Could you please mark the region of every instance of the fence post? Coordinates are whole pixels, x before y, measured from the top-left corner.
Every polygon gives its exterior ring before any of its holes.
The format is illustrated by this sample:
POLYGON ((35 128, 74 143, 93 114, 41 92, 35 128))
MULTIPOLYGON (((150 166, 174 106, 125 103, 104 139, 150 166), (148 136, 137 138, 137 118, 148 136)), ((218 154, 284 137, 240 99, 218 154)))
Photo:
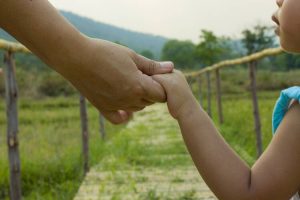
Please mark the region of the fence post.
POLYGON ((6 52, 5 55, 4 60, 6 68, 5 73, 6 100, 7 124, 7 134, 8 154, 9 158, 10 176, 10 196, 11 200, 19 200, 22 198, 21 193, 21 176, 20 161, 18 143, 19 145, 18 136, 18 114, 17 105, 18 93, 16 80, 15 75, 15 64, 13 58, 13 52, 6 52))
POLYGON ((104 140, 106 136, 105 127, 104 119, 103 115, 99 112, 99 117, 100 131, 101 138, 104 140))
POLYGON ((221 97, 222 99, 221 86, 221 80, 219 70, 218 68, 216 71, 216 81, 217 95, 216 93, 217 99, 218 111, 219 121, 221 125, 224 121, 223 116, 222 105, 222 101, 221 97))
POLYGON ((257 61, 253 61, 249 63, 249 71, 251 82, 250 86, 252 95, 253 107, 253 113, 255 121, 256 142, 257 152, 257 157, 259 158, 263 151, 262 146, 262 141, 261 126, 258 101, 257 95, 256 78, 256 69, 257 61))
POLYGON ((197 76, 198 89, 199 101, 199 102, 201 106, 203 101, 202 96, 202 92, 201 85, 202 87, 201 81, 201 77, 199 76, 201 75, 197 76))
POLYGON ((80 95, 80 116, 81 120, 82 136, 82 150, 83 160, 84 174, 86 174, 89 170, 89 141, 88 122, 88 118, 87 114, 86 101, 84 96, 80 95))
POLYGON ((207 82, 207 102, 208 100, 207 108, 207 112, 210 117, 212 117, 211 108, 211 83, 210 76, 210 72, 208 72, 210 71, 206 72, 207 82))

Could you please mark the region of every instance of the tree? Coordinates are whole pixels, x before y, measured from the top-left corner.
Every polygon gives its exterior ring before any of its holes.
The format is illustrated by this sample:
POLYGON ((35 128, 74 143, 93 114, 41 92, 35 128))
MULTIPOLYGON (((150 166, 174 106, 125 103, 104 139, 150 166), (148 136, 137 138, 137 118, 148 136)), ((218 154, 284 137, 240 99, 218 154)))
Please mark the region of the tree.
POLYGON ((143 50, 140 54, 147 58, 152 59, 154 59, 154 54, 149 50, 143 50))
POLYGON ((285 69, 290 70, 296 69, 300 67, 300 55, 288 53, 286 53, 284 54, 285 62, 285 69))
POLYGON ((190 41, 185 41, 171 40, 167 42, 163 48, 162 52, 162 56, 161 59, 164 60, 171 60, 174 62, 175 66, 182 69, 192 68, 196 65, 194 54, 195 56, 195 52, 196 46, 190 41))
POLYGON ((196 50, 196 57, 199 62, 203 65, 207 66, 217 62, 221 59, 222 55, 229 50, 229 47, 225 41, 229 39, 223 38, 218 38, 212 31, 202 30, 201 32, 200 39, 200 43, 197 45, 196 50))
MULTIPOLYGON (((275 38, 274 32, 272 27, 264 26, 260 25, 256 25, 251 29, 253 30, 247 29, 242 32, 243 36, 242 42, 247 51, 248 55, 253 53, 258 52, 264 49, 273 47, 277 44, 275 38)), ((300 68, 300 56, 295 54, 291 54, 285 53, 275 57, 269 57, 269 64, 268 66, 273 70, 289 70, 293 69, 300 68)))
POLYGON ((275 37, 274 32, 272 27, 265 26, 261 25, 256 25, 252 29, 247 29, 242 32, 243 37, 242 42, 247 51, 247 55, 254 54, 252 53, 258 52, 264 49, 274 47, 275 43, 275 37))

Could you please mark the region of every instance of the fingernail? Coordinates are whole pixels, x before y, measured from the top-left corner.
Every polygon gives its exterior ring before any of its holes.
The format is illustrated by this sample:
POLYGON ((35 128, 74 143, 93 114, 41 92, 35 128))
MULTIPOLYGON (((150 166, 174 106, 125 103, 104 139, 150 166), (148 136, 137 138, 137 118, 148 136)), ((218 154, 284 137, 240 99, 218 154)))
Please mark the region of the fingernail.
POLYGON ((123 121, 127 120, 128 116, 126 112, 124 111, 120 111, 120 114, 123 121))
POLYGON ((173 62, 167 61, 163 62, 160 62, 161 67, 168 68, 174 68, 174 66, 173 62))

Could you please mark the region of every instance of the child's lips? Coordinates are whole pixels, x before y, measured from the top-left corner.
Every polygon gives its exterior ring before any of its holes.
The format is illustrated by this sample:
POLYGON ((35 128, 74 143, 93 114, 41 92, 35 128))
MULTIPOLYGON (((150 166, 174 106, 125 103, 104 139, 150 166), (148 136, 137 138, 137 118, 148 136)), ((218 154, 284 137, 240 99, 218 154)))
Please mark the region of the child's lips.
POLYGON ((277 12, 272 15, 272 19, 277 25, 275 29, 275 34, 279 36, 280 32, 280 25, 279 21, 277 17, 277 12))
POLYGON ((280 25, 279 21, 275 15, 275 13, 272 17, 272 20, 279 26, 280 25))

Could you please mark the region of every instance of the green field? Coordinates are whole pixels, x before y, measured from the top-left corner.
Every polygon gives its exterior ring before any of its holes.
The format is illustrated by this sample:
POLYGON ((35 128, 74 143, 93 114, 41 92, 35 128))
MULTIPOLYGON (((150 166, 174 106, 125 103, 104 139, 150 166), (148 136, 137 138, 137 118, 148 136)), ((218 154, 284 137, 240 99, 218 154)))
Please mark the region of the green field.
MULTIPOLYGON (((81 139, 78 98, 74 97, 63 98, 33 100, 29 99, 21 99, 19 105, 19 118, 20 125, 19 129, 22 175, 22 184, 24 199, 72 199, 78 189, 83 177, 81 158, 81 139)), ((159 134, 173 135, 178 136, 179 131, 175 121, 166 121, 160 125, 159 130, 155 124, 161 121, 159 113, 152 113, 153 119, 150 123, 140 123, 134 130, 126 128, 126 125, 116 126, 106 123, 108 137, 106 141, 102 141, 99 133, 98 112, 89 105, 89 120, 91 139, 91 164, 95 165, 103 162, 103 169, 110 169, 123 168, 129 165, 165 168, 180 166, 191 165, 191 159, 174 159, 170 162, 164 162, 157 156, 150 159, 148 155, 181 154, 187 154, 184 144, 181 140, 164 149, 150 148, 135 141, 144 137, 146 141, 150 134, 156 133, 165 127, 170 127, 167 134, 160 131, 159 134), (104 162, 109 157, 113 157, 114 162, 104 162), (151 130, 151 123, 155 128, 151 130)), ((241 95, 228 95, 223 97, 223 103, 225 123, 219 127, 225 138, 244 159, 250 164, 254 163, 256 156, 251 97, 248 93, 241 95)), ((1 101, 0 106, 0 154, 0 199, 8 199, 8 174, 7 155, 5 135, 5 114, 4 101, 1 101)), ((271 113, 279 92, 260 92, 259 97, 259 102, 261 117, 264 146, 271 140, 271 113)), ((213 98, 213 117, 217 124, 215 100, 213 98)), ((203 106, 207 107, 205 101, 203 106)))
MULTIPOLYGON (((79 106, 77 98, 58 98, 56 99, 32 100, 21 99, 19 105, 19 130, 23 191, 25 199, 71 199, 79 185, 83 175, 82 171, 80 155, 81 149, 81 134, 79 112, 79 106)), ((4 102, 1 100, 0 109, 0 120, 0 199, 6 198, 8 194, 8 174, 6 142, 5 125, 5 117, 4 102)), ((104 145, 100 137, 98 130, 98 114, 95 109, 89 106, 89 113, 91 140, 91 162, 94 164, 100 160, 105 152, 103 151, 104 145)), ((113 126, 107 123, 107 131, 110 137, 119 132, 121 126, 113 126)))

